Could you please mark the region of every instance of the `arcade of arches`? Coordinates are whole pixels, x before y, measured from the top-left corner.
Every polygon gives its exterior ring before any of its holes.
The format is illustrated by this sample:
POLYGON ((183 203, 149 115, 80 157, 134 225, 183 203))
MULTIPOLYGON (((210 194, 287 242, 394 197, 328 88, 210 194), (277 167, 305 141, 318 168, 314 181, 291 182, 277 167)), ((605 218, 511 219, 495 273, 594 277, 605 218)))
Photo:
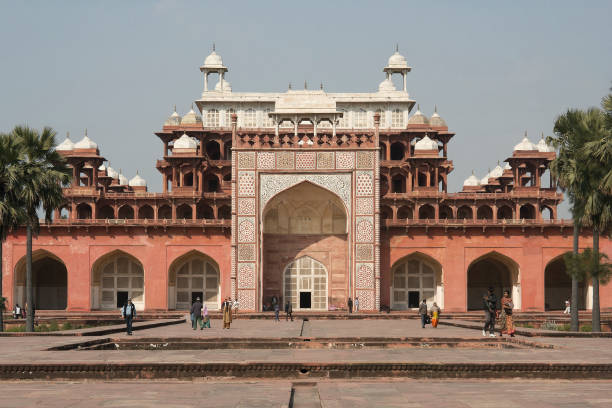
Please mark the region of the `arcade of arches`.
POLYGON ((270 200, 263 213, 263 256, 264 260, 262 282, 263 286, 262 301, 264 306, 269 305, 273 296, 277 296, 283 303, 289 298, 296 309, 325 310, 331 305, 342 307, 346 304, 349 283, 347 274, 348 266, 347 214, 343 202, 334 194, 309 182, 305 182, 281 192, 270 200))

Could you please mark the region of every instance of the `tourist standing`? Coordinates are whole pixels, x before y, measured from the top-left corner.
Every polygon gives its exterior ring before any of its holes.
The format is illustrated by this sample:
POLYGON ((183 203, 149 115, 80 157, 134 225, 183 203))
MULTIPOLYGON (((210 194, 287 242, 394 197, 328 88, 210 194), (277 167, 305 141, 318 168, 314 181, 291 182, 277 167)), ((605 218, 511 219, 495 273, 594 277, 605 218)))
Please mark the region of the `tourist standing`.
POLYGON ((280 307, 277 301, 275 304, 273 301, 273 308, 275 315, 275 321, 278 322, 279 322, 279 317, 280 307))
POLYGON ((232 323, 231 306, 231 302, 228 297, 222 304, 223 322, 223 328, 226 329, 230 329, 231 321, 232 323))
POLYGON ((571 304, 569 299, 566 299, 565 302, 565 308, 563 313, 566 314, 570 314, 571 308, 571 304))
POLYGON ((195 302, 192 305, 190 312, 191 312, 192 320, 192 329, 196 331, 198 324, 199 321, 201 325, 201 320, 202 304, 200 300, 200 297, 197 297, 195 302))
POLYGON ((418 310, 421 320, 422 329, 423 327, 424 329, 427 322, 427 312, 428 314, 426 301, 424 298, 419 306, 419 310, 418 310))
POLYGON ((493 287, 489 287, 487 294, 483 296, 483 308, 485 312, 485 321, 482 334, 486 337, 488 331, 490 337, 495 337, 495 323, 497 303, 497 298, 494 292, 493 287))
POLYGON ((502 337, 504 333, 514 337, 515 330, 513 324, 513 319, 512 314, 514 305, 513 304, 512 299, 508 290, 505 290, 502 297, 501 301, 501 305, 502 311, 500 317, 500 321, 502 326, 500 330, 500 337, 502 337))
POLYGON ((232 306, 234 317, 234 319, 237 315, 239 306, 239 303, 237 299, 235 299, 232 306))
POLYGON ((437 328, 437 326, 439 321, 440 309, 436 302, 433 302, 433 304, 431 310, 431 314, 432 318, 431 319, 431 323, 433 328, 437 328))
POLYGON ((125 319, 127 332, 128 335, 132 335, 132 324, 133 320, 136 316, 136 313, 135 306, 132 302, 132 298, 128 298, 128 299, 127 303, 125 303, 122 309, 122 317, 125 319))
POLYGON ((285 305, 286 321, 290 320, 288 319, 290 318, 292 322, 293 321, 292 310, 292 303, 288 300, 287 300, 285 305))
POLYGON ((353 306, 353 302, 351 298, 349 296, 347 303, 348 309, 348 313, 351 314, 352 312, 353 306))
POLYGON ((16 303, 13 309, 13 319, 17 319, 21 318, 22 308, 18 305, 20 304, 16 303))
POLYGON ((356 297, 354 303, 354 309, 355 313, 359 312, 359 299, 360 298, 356 297))

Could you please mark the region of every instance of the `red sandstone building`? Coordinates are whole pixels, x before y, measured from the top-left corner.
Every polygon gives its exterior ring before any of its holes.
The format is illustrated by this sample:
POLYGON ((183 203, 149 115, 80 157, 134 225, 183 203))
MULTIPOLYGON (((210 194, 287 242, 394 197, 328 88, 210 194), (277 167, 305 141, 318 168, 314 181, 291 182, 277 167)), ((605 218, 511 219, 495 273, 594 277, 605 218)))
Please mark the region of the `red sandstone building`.
MULTIPOLYGON (((145 180, 138 175, 129 180, 106 165, 97 145, 87 135, 76 144, 67 139, 57 147, 73 169, 73 184, 65 189, 66 205, 57 211, 53 223, 44 225, 34 242, 34 283, 36 308, 74 311, 115 310, 129 295, 140 309, 157 310, 186 309, 197 295, 203 298, 210 309, 219 308, 222 298, 238 298, 241 310, 260 311, 270 303, 272 296, 291 300, 295 310, 334 310, 346 307, 347 299, 359 297, 361 310, 416 308, 420 299, 438 303, 446 312, 481 308, 481 296, 488 286, 512 291, 516 308, 527 312, 560 309, 571 291, 561 256, 572 247, 572 223, 557 219, 557 207, 562 198, 546 174, 555 154, 542 140, 534 145, 525 136, 508 158, 480 180, 470 175, 460 192, 448 193, 447 176, 454 169, 447 150, 454 135, 436 111, 429 119, 418 110, 410 116, 415 104, 406 91, 406 75, 411 69, 398 51, 390 57, 377 93, 329 93, 321 90, 292 90, 282 93, 233 93, 221 57, 213 51, 200 69, 204 75, 204 90, 194 109, 182 117, 175 111, 156 134, 163 144, 162 157, 156 164, 164 182, 162 193, 148 193, 145 180), (401 75, 403 88, 398 91, 392 79, 395 74, 401 75), (219 78, 214 88, 208 86, 211 73, 219 78)), ((17 230, 4 243, 2 280, 9 305, 25 302, 25 231, 17 230)), ((612 308, 612 284, 601 288, 601 307, 612 308)), ((583 284, 581 308, 590 308, 592 293, 591 285, 583 284)), ((602 251, 612 256, 612 243, 602 239, 602 251)), ((581 236, 581 248, 590 245, 590 236, 581 236)))

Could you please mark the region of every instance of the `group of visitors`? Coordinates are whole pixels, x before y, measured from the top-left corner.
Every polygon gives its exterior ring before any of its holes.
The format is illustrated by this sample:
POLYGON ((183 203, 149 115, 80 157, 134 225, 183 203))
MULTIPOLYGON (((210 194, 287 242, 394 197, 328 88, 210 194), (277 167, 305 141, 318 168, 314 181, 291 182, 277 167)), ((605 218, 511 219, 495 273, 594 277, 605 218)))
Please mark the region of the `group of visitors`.
POLYGON ((348 312, 349 314, 353 313, 353 309, 356 314, 359 310, 359 299, 360 298, 356 297, 354 303, 353 301, 349 296, 347 303, 348 312))
POLYGON ((202 304, 200 297, 197 297, 195 302, 191 305, 190 313, 192 328, 194 330, 196 330, 199 324, 201 331, 205 328, 210 328, 210 319, 208 310, 207 306, 202 304))
POLYGON ((493 287, 489 287, 487 293, 483 297, 483 307, 485 314, 485 321, 482 333, 483 336, 487 336, 487 332, 490 337, 495 337, 495 322, 498 317, 500 321, 500 338, 505 334, 514 337, 515 332, 512 314, 514 306, 509 290, 503 290, 503 296, 500 301, 501 311, 497 311, 497 296, 495 295, 493 287))
MULTIPOLYGON (((284 306, 284 310, 286 319, 288 322, 290 318, 292 322, 293 320, 293 307, 292 303, 288 300, 287 300, 284 306)), ((279 317, 280 311, 280 305, 275 296, 272 301, 273 305, 274 315, 275 313, 275 320, 276 322, 280 321, 279 317)))
POLYGON ((441 310, 439 306, 434 302, 428 314, 428 309, 427 304, 424 298, 419 306, 418 312, 420 316, 422 328, 425 328, 426 324, 431 324, 433 328, 437 328, 438 323, 441 310))
POLYGON ((26 318, 27 314, 27 302, 24 307, 21 307, 17 302, 13 308, 12 315, 13 319, 15 319, 26 318))

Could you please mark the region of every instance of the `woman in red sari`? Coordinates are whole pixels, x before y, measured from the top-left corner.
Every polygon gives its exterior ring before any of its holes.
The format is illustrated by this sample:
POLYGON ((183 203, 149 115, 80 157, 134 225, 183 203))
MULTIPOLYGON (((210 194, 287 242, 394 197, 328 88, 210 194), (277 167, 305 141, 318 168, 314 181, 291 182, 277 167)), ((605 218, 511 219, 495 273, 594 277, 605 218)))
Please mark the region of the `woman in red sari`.
POLYGON ((513 319, 512 314, 514 305, 513 304, 512 299, 508 290, 505 290, 501 302, 502 312, 500 318, 502 326, 500 330, 500 338, 503 334, 507 334, 514 338, 515 328, 514 330, 513 319))

